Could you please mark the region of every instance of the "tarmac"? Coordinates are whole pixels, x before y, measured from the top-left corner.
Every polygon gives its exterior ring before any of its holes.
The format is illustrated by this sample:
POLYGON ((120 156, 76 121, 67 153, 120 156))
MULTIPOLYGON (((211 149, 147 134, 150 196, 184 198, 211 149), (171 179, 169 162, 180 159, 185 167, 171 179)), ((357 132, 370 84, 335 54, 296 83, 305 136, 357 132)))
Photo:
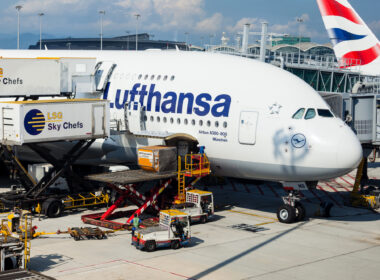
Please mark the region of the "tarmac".
MULTIPOLYGON (((189 246, 177 250, 161 249, 151 253, 139 250, 131 245, 131 234, 127 231, 121 231, 111 234, 104 240, 87 240, 75 241, 67 235, 50 235, 40 237, 32 241, 31 260, 29 268, 59 279, 262 279, 378 279, 380 274, 380 214, 374 211, 345 206, 345 201, 353 184, 355 172, 339 178, 320 183, 313 192, 304 192, 307 217, 305 221, 292 224, 280 224, 276 218, 276 210, 282 203, 283 189, 275 183, 228 180, 223 184, 208 188, 214 193, 217 209, 214 216, 207 224, 192 224, 192 239, 189 246), (322 200, 334 203, 330 218, 323 218, 318 216, 319 205, 322 200)), ((33 224, 38 226, 38 231, 50 231, 65 230, 69 227, 85 226, 80 219, 81 215, 105 210, 105 208, 91 211, 78 212, 55 219, 34 219, 33 224)), ((380 167, 374 163, 369 170, 370 177, 374 179, 380 178, 380 167)))

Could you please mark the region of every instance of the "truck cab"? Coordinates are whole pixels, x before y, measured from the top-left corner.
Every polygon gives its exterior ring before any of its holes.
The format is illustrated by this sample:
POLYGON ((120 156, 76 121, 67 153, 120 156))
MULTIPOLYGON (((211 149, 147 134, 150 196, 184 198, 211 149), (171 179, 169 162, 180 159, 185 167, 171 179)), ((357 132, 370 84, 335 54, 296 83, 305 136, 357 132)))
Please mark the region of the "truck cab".
POLYGON ((187 244, 191 238, 190 223, 188 214, 174 209, 160 211, 159 225, 141 229, 136 230, 134 236, 132 236, 132 243, 136 248, 140 249, 144 249, 149 252, 156 250, 156 248, 169 247, 173 249, 177 249, 187 244))
POLYGON ((191 222, 199 222, 203 223, 207 222, 210 217, 214 214, 214 207, 213 196, 212 192, 204 191, 196 189, 186 191, 186 202, 179 204, 174 204, 172 208, 188 214, 189 214, 191 222))

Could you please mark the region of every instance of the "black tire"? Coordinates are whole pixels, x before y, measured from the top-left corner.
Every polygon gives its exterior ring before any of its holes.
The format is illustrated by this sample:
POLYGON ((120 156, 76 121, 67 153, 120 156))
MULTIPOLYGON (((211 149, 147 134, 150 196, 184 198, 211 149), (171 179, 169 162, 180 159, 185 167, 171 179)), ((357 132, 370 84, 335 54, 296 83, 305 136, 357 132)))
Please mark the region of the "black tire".
POLYGON ((296 214, 296 221, 303 221, 305 219, 306 213, 305 207, 300 203, 298 201, 295 206, 296 214))
POLYGON ((180 248, 180 242, 177 240, 173 240, 171 243, 171 249, 172 249, 176 250, 180 248))
POLYGON ((279 207, 277 211, 277 217, 280 222, 289 224, 294 222, 296 218, 296 212, 295 208, 289 205, 283 205, 279 207))
POLYGON ((201 216, 200 221, 203 225, 205 223, 207 222, 207 217, 208 216, 205 215, 201 216))
POLYGON ((54 218, 58 217, 62 214, 63 210, 63 205, 61 201, 57 199, 53 198, 48 198, 48 199, 44 201, 42 205, 43 213, 50 218, 54 218))
POLYGON ((80 236, 79 235, 75 235, 73 236, 75 241, 79 241, 80 240, 80 236))
POLYGON ((4 264, 4 269, 7 270, 11 270, 15 268, 14 265, 14 261, 13 263, 12 257, 7 257, 6 259, 5 257, 4 264))
POLYGON ((147 252, 151 252, 155 251, 156 247, 156 244, 154 240, 149 240, 145 243, 145 247, 144 247, 147 252))

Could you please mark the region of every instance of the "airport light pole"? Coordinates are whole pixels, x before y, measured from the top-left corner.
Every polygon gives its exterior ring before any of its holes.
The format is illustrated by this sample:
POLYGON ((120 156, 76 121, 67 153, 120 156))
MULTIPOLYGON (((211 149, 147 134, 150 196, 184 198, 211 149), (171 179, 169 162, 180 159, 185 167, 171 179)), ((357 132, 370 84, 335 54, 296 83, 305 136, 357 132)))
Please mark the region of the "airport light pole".
POLYGON ((44 13, 39 13, 38 16, 39 16, 40 30, 40 51, 42 48, 42 18, 44 15, 44 13))
POLYGON ((301 47, 301 25, 303 22, 304 21, 303 18, 297 18, 297 22, 299 23, 299 35, 298 33, 299 37, 298 35, 299 39, 299 45, 298 60, 298 64, 300 64, 301 47))
POLYGON ((134 15, 136 18, 136 52, 138 49, 138 20, 141 16, 140 14, 136 14, 134 15))
POLYGON ((204 37, 202 36, 200 37, 201 41, 201 45, 203 48, 204 44, 204 37))
POLYGON ((127 50, 129 50, 129 37, 130 31, 125 31, 127 35, 127 50))
POLYGON ((18 5, 15 7, 17 11, 18 19, 17 24, 18 22, 17 37, 17 49, 21 48, 20 47, 20 11, 22 7, 22 5, 18 5))
POLYGON ((103 50, 103 16, 105 15, 105 11, 104 10, 100 10, 99 12, 100 16, 100 30, 101 28, 100 33, 100 50, 103 50))
POLYGON ((188 38, 189 32, 185 32, 184 35, 185 33, 185 38, 186 48, 187 52, 189 50, 188 45, 188 38))
POLYGON ((210 43, 210 47, 212 44, 212 42, 214 35, 212 34, 209 35, 210 43))

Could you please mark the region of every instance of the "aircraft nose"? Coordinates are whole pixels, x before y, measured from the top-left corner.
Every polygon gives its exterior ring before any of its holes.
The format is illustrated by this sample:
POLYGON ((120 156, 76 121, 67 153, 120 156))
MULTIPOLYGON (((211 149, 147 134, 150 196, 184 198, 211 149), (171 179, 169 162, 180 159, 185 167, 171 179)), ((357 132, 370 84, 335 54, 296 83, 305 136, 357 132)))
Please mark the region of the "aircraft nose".
POLYGON ((360 142, 356 136, 351 130, 350 128, 346 127, 344 128, 350 131, 340 138, 340 142, 337 149, 337 165, 342 169, 347 169, 349 173, 349 171, 356 168, 359 164, 361 160, 363 155, 362 148, 360 142))

